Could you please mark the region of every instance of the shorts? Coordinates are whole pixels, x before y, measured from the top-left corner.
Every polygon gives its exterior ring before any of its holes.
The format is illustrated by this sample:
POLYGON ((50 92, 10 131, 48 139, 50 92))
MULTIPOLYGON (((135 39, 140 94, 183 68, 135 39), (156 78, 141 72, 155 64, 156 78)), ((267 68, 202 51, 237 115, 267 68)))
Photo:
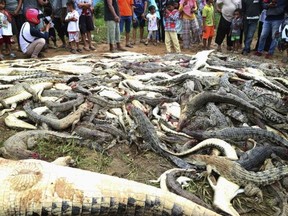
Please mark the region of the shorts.
POLYGON ((94 30, 94 26, 92 16, 89 16, 81 15, 79 19, 79 26, 81 34, 85 34, 86 33, 94 30))
POLYGON ((231 41, 235 41, 240 40, 240 35, 232 35, 231 37, 231 41))
POLYGON ((212 38, 214 35, 214 26, 205 26, 205 32, 203 32, 203 34, 202 38, 205 39, 212 38))
POLYGON ((122 33, 124 29, 123 29, 124 27, 124 23, 125 25, 125 31, 126 33, 130 33, 131 29, 132 17, 130 16, 121 16, 120 21, 120 32, 122 33))
POLYGON ((139 17, 138 15, 135 21, 133 19, 133 28, 139 28, 137 27, 144 28, 145 26, 145 21, 140 14, 139 17))
POLYGON ((4 36, 3 34, 2 38, 3 36, 3 43, 8 44, 12 44, 11 40, 12 36, 4 36))
POLYGON ((72 41, 79 42, 79 32, 68 32, 69 43, 70 42, 74 42, 72 41))

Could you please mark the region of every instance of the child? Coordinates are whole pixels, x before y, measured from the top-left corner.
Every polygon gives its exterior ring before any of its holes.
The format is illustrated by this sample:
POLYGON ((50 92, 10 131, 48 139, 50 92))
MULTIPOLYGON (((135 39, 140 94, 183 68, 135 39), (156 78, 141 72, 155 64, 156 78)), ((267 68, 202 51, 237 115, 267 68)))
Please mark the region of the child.
MULTIPOLYGON (((16 56, 12 51, 11 39, 13 35, 12 31, 12 27, 11 22, 12 22, 12 18, 8 12, 8 11, 5 10, 6 1, 4 0, 0 0, 0 19, 1 31, 0 48, 2 51, 2 45, 5 44, 8 52, 7 54, 10 55, 11 58, 15 58, 16 56)), ((5 59, 0 50, 0 60, 1 60, 5 59)))
POLYGON ((77 11, 75 9, 74 2, 72 1, 68 1, 66 5, 67 5, 67 9, 68 13, 65 18, 65 22, 69 22, 68 25, 67 29, 69 38, 69 42, 71 46, 71 48, 70 52, 74 54, 78 52, 82 53, 81 52, 83 51, 79 48, 79 38, 80 34, 79 23, 79 15, 77 11), (76 50, 75 48, 76 45, 76 50))
POLYGON ((203 43, 204 49, 210 49, 211 44, 213 36, 214 36, 214 27, 215 23, 214 16, 214 9, 213 4, 214 0, 208 0, 202 11, 203 29, 203 34, 202 39, 203 37, 203 43), (208 47, 207 44, 207 39, 208 41, 208 47))
MULTIPOLYGON (((182 41, 180 40, 182 40, 182 36, 183 30, 182 32, 183 23, 182 16, 180 17, 179 18, 176 23, 176 29, 178 40, 182 41)), ((179 4, 176 0, 174 3, 174 8, 178 10, 179 10, 179 4)))
POLYGON ((177 37, 176 26, 177 21, 179 18, 179 12, 178 10, 174 8, 174 3, 173 1, 169 1, 166 6, 165 17, 164 15, 165 23, 165 42, 167 53, 171 53, 171 41, 177 54, 181 52, 179 42, 177 37))
POLYGON ((50 23, 49 36, 49 38, 47 42, 48 46, 49 44, 49 40, 50 38, 54 45, 55 46, 50 48, 55 48, 57 47, 56 40, 56 34, 54 26, 54 23, 52 21, 52 8, 47 6, 44 9, 44 21, 46 24, 50 23))
POLYGON ((237 52, 240 47, 240 40, 241 30, 243 26, 243 21, 241 15, 241 9, 236 9, 233 14, 234 18, 232 19, 230 32, 231 38, 232 43, 233 41, 233 51, 235 51, 237 52))
POLYGON ((158 29, 158 19, 156 14, 156 10, 155 6, 152 5, 148 7, 149 12, 146 16, 146 18, 148 21, 148 33, 149 31, 147 38, 147 42, 146 40, 145 45, 148 45, 148 42, 152 36, 153 45, 157 46, 156 41, 156 37, 158 29))

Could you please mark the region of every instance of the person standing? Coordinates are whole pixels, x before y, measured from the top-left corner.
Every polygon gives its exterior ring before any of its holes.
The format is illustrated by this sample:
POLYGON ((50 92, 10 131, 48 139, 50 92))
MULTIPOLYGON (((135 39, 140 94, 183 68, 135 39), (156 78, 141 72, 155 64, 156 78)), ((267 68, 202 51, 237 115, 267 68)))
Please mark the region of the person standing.
POLYGON ((53 19, 54 27, 62 43, 61 48, 65 48, 66 46, 65 36, 67 31, 67 25, 65 25, 65 21, 66 11, 67 10, 66 5, 68 1, 69 0, 50 0, 53 11, 53 19))
POLYGON ((106 23, 107 31, 107 41, 109 45, 109 48, 110 52, 115 52, 115 43, 117 47, 117 50, 122 51, 127 51, 121 47, 120 42, 120 25, 119 27, 120 18, 119 9, 117 0, 104 0, 104 19, 106 23))
POLYGON ((240 39, 241 31, 243 27, 243 21, 241 13, 241 9, 236 9, 234 12, 234 18, 232 19, 230 32, 231 40, 233 44, 233 51, 239 52, 238 51, 238 50, 240 47, 240 39))
POLYGON ((24 20, 24 16, 22 13, 22 8, 23 0, 8 0, 10 1, 6 1, 6 10, 10 13, 12 17, 12 22, 11 20, 13 35, 16 35, 18 43, 19 49, 20 49, 18 38, 19 38, 19 32, 23 23, 25 22, 24 20))
POLYGON ((156 14, 156 10, 155 6, 152 5, 148 7, 149 12, 146 17, 146 18, 148 21, 148 31, 147 42, 146 40, 145 45, 148 45, 149 39, 150 41, 152 36, 153 45, 157 45, 156 41, 156 37, 158 29, 158 23, 159 19, 158 19, 156 14))
POLYGON ((133 30, 132 32, 133 44, 136 44, 137 29, 139 26, 140 36, 140 42, 144 42, 144 38, 143 33, 144 35, 145 19, 145 12, 147 9, 147 0, 134 0, 134 15, 136 16, 133 16, 133 30))
POLYGON ((258 25, 258 20, 259 20, 262 8, 262 0, 242 0, 242 10, 244 21, 244 48, 242 52, 243 55, 247 55, 251 50, 251 44, 258 25))
POLYGON ((256 56, 262 56, 266 40, 269 35, 270 32, 272 32, 272 41, 268 52, 265 56, 266 59, 272 58, 273 55, 276 47, 277 46, 277 42, 275 38, 275 35, 279 28, 283 20, 284 20, 285 12, 287 12, 288 2, 287 0, 272 0, 270 1, 264 0, 264 9, 267 9, 266 16, 266 18, 264 22, 263 27, 260 38, 259 43, 258 49, 255 53, 256 56))
POLYGON ((179 11, 183 14, 182 21, 183 19, 182 32, 183 48, 185 49, 189 49, 193 43, 199 43, 201 40, 201 35, 197 18, 196 18, 195 14, 197 10, 197 5, 196 0, 181 0, 180 3, 179 11), (191 38, 191 34, 192 32, 192 36, 191 38))
POLYGON ((231 36, 229 36, 231 23, 233 16, 234 11, 239 8, 241 9, 241 0, 216 0, 216 8, 219 13, 221 13, 221 16, 217 31, 217 36, 216 34, 215 43, 218 45, 217 50, 220 51, 222 50, 221 46, 226 36, 227 50, 232 50, 232 48, 233 44, 231 40, 231 36))
POLYGON ((131 29, 132 17, 134 12, 133 5, 134 4, 133 0, 118 0, 120 15, 120 32, 122 33, 124 30, 124 24, 125 26, 125 33, 126 43, 126 47, 133 48, 133 47, 130 43, 130 33, 131 29))
POLYGON ((94 29, 93 18, 92 9, 91 11, 92 0, 74 0, 75 4, 75 8, 79 14, 80 15, 79 22, 79 26, 81 34, 81 35, 84 45, 83 49, 87 51, 93 50, 97 49, 92 45, 92 40, 91 33, 94 29))
POLYGON ((208 0, 207 4, 204 7, 202 11, 203 29, 203 34, 202 39, 203 37, 203 43, 204 49, 210 49, 211 44, 213 36, 214 36, 214 29, 215 23, 214 12, 214 8, 213 6, 214 0, 208 0), (208 40, 208 44, 207 46, 207 42, 208 40))
POLYGON ((167 7, 165 13, 165 42, 167 53, 171 53, 171 48, 173 44, 174 50, 175 48, 176 53, 180 53, 181 52, 179 43, 176 30, 176 25, 177 21, 179 18, 179 12, 178 10, 174 8, 174 3, 175 2, 171 1, 167 3, 167 7))

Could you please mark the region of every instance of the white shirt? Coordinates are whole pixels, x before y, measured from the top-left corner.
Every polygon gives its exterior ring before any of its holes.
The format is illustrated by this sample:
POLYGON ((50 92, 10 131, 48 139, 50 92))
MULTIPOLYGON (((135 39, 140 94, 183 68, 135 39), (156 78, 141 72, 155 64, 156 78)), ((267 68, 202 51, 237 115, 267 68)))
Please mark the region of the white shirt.
POLYGON ((217 4, 219 4, 223 3, 223 5, 221 11, 224 18, 229 22, 231 22, 233 18, 233 14, 236 9, 239 8, 241 9, 242 7, 241 0, 217 0, 216 3, 217 4))
POLYGON ((67 20, 73 18, 73 17, 77 19, 77 21, 69 21, 67 29, 68 32, 76 32, 80 31, 79 26, 79 13, 75 10, 71 12, 68 12, 68 13, 65 18, 65 20, 67 20))
POLYGON ((155 12, 154 14, 148 13, 146 16, 146 17, 148 20, 148 31, 156 31, 158 30, 157 21, 157 16, 155 12))
POLYGON ((2 28, 2 35, 7 36, 11 36, 13 35, 12 30, 12 26, 10 22, 8 21, 7 16, 2 13, 0 13, 0 25, 2 26, 1 30, 2 28))
POLYGON ((27 52, 27 47, 37 38, 33 36, 30 33, 30 26, 29 22, 25 22, 22 26, 19 34, 19 42, 22 52, 25 53, 27 52))

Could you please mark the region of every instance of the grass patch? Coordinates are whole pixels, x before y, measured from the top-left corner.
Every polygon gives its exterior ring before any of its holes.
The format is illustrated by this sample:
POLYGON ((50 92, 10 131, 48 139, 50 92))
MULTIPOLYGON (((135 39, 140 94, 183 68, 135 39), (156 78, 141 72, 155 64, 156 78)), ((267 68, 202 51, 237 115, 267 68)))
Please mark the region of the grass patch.
POLYGON ((94 22, 95 26, 96 26, 94 31, 92 31, 92 40, 96 42, 97 43, 106 43, 107 41, 107 29, 105 23, 104 18, 98 18, 100 19, 95 19, 94 22))
POLYGON ((112 161, 112 157, 110 157, 103 153, 97 152, 94 150, 89 149, 84 147, 78 146, 74 140, 70 140, 48 139, 50 140, 44 139, 40 139, 42 140, 38 140, 38 144, 33 150, 40 154, 41 158, 45 160, 50 162, 54 160, 59 157, 66 156, 71 156, 75 160, 77 168, 88 170, 101 173, 106 171, 112 161))
POLYGON ((134 180, 138 178, 139 172, 139 166, 135 163, 134 159, 130 158, 129 155, 122 153, 120 153, 119 156, 124 163, 129 167, 129 172, 126 176, 125 178, 132 180, 134 180))

